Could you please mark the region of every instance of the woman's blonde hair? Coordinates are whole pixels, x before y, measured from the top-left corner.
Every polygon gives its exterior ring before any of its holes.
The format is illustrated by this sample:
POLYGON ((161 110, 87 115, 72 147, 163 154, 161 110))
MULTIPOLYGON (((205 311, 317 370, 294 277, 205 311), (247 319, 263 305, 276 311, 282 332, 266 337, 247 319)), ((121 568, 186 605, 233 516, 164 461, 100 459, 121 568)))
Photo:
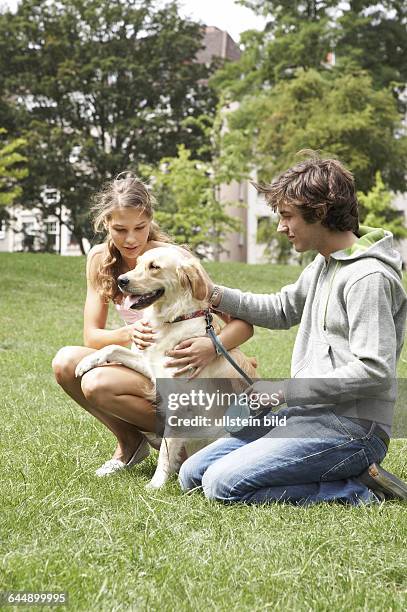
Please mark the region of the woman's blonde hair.
POLYGON ((153 208, 156 202, 148 186, 130 172, 122 172, 113 180, 106 183, 101 191, 95 195, 91 210, 93 217, 93 226, 96 233, 107 232, 105 246, 100 263, 93 281, 95 287, 106 301, 122 302, 122 295, 117 285, 117 279, 122 271, 122 257, 108 233, 110 221, 114 212, 119 209, 137 209, 140 214, 144 213, 151 221, 148 240, 170 243, 171 241, 168 235, 161 231, 157 223, 153 221, 153 208))

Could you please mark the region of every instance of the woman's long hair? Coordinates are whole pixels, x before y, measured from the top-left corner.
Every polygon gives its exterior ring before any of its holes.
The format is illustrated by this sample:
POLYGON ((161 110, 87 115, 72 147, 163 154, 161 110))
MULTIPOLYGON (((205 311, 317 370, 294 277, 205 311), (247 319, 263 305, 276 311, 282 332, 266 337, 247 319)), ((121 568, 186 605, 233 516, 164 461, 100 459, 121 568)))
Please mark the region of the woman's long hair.
POLYGON ((117 278, 122 273, 123 261, 120 252, 115 246, 108 233, 109 225, 112 215, 116 210, 128 208, 138 210, 140 214, 145 213, 151 222, 148 240, 170 243, 171 239, 161 230, 156 222, 152 221, 153 215, 153 208, 156 202, 154 197, 150 192, 148 186, 130 172, 123 172, 113 180, 106 183, 101 191, 95 195, 92 208, 94 229, 96 233, 107 232, 105 246, 99 266, 93 282, 96 289, 106 302, 113 301, 119 304, 123 298, 117 284, 117 278))

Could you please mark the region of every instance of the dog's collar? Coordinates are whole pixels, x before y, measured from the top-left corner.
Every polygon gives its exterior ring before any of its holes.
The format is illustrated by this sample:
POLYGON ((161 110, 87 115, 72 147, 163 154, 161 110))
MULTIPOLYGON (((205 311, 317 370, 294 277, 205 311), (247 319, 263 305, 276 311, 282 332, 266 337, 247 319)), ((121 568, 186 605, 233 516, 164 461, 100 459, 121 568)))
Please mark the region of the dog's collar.
POLYGON ((208 309, 201 309, 190 313, 178 316, 174 320, 170 321, 166 321, 166 323, 174 323, 182 321, 200 317, 204 317, 208 314, 208 309))

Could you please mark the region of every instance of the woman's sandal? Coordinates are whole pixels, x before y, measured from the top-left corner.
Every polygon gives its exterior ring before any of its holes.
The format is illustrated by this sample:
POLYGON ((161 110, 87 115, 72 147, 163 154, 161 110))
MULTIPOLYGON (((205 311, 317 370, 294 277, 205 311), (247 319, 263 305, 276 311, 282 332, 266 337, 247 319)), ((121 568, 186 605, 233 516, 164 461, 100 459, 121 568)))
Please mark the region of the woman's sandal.
POLYGON ((117 472, 128 469, 142 462, 150 453, 150 447, 144 435, 142 440, 126 464, 118 459, 111 459, 107 461, 99 468, 95 472, 96 476, 100 477, 109 476, 117 472))

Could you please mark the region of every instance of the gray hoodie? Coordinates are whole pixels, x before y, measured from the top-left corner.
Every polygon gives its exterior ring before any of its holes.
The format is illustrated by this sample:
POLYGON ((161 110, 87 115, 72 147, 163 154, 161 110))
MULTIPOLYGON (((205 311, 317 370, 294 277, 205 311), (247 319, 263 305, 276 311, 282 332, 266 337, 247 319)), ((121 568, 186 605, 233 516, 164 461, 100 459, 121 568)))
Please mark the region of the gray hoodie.
POLYGON ((276 294, 253 294, 225 288, 219 307, 220 310, 258 326, 274 329, 285 329, 300 324, 292 356, 291 379, 285 382, 285 396, 288 405, 336 406, 340 414, 382 423, 388 432, 392 424, 396 394, 396 364, 403 346, 407 308, 407 297, 401 282, 401 256, 393 248, 392 234, 386 230, 360 227, 360 237, 350 248, 332 253, 328 261, 320 254, 304 270, 295 284, 285 286, 276 294))

